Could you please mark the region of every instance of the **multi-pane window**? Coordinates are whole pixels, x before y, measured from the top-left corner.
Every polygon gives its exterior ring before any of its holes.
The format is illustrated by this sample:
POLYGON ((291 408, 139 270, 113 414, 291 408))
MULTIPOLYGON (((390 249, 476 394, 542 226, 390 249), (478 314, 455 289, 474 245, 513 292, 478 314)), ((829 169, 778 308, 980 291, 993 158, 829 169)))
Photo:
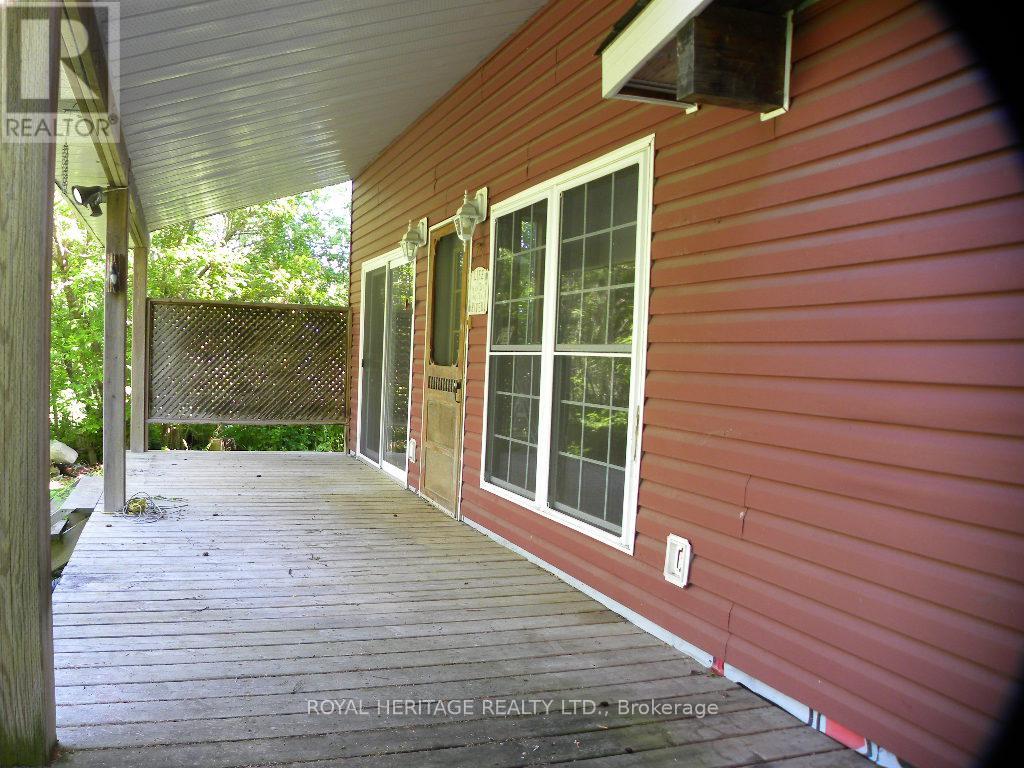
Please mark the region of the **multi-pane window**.
POLYGON ((555 391, 549 502, 556 509, 613 532, 621 529, 623 510, 629 397, 630 361, 603 356, 556 356, 555 391))
POLYGON ((543 317, 545 252, 547 201, 542 201, 499 218, 496 223, 495 234, 496 242, 493 283, 492 350, 540 349, 543 317))
POLYGON ((489 481, 529 497, 534 498, 537 454, 539 403, 540 355, 502 355, 493 357, 490 370, 489 446, 487 477, 489 481))
POLYGON ((634 165, 615 173, 563 192, 561 205, 557 342, 560 349, 622 347, 627 349, 631 341, 636 241, 638 166, 634 165))
POLYGON ((609 531, 620 532, 623 514, 636 250, 638 165, 634 165, 562 192, 561 201, 558 316, 555 358, 553 434, 549 497, 552 507, 609 531), (607 352, 600 356, 581 354, 586 352, 607 352))
POLYGON ((541 337, 543 328, 547 201, 543 200, 496 219, 491 330, 491 356, 489 368, 489 446, 485 477, 490 482, 530 498, 534 497, 536 474, 539 402, 541 337))
POLYGON ((633 369, 644 345, 633 329, 637 302, 643 311, 646 291, 638 292, 638 276, 647 266, 648 221, 640 213, 649 209, 650 144, 605 163, 605 169, 568 174, 508 204, 495 206, 492 245, 492 287, 484 470, 482 479, 486 488, 626 549, 635 503, 635 448, 629 438, 635 431, 639 398, 633 369))

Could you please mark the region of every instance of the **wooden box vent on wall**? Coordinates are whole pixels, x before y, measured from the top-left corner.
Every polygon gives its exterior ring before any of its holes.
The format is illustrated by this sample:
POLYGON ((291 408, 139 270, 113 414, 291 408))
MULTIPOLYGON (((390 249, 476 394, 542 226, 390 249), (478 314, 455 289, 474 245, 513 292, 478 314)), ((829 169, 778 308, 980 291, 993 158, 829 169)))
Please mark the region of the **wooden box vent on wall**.
POLYGON ((761 112, 767 117, 787 108, 793 10, 796 0, 642 0, 615 25, 612 33, 597 51, 601 54, 604 97, 672 104, 692 111, 704 103, 761 112))

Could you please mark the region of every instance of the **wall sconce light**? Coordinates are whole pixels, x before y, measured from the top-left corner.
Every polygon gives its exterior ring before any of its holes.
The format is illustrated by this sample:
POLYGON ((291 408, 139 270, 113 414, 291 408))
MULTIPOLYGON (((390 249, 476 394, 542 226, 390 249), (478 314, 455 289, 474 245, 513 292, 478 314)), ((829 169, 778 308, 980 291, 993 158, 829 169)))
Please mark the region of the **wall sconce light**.
POLYGON ((456 213, 454 221, 457 235, 465 244, 472 240, 474 230, 477 225, 486 219, 487 211, 487 187, 478 190, 471 201, 468 197, 468 191, 464 192, 464 201, 456 213))
POLYGON ((422 218, 414 225, 411 219, 409 222, 408 229, 400 241, 400 245, 403 253, 407 261, 411 263, 415 260, 417 250, 426 243, 427 231, 427 218, 422 218))
POLYGON ((72 187, 72 197, 75 203, 80 206, 89 207, 91 217, 98 217, 102 215, 102 211, 100 204, 105 201, 106 194, 104 188, 99 186, 79 186, 77 185, 72 187))

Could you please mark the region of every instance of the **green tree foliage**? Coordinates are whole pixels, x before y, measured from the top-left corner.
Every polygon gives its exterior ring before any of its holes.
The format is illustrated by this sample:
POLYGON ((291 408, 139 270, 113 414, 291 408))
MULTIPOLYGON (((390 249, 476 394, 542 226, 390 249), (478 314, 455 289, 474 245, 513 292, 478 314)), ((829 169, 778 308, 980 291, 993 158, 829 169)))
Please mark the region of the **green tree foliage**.
POLYGON ((55 205, 54 241, 52 278, 51 405, 51 428, 53 436, 79 450, 84 460, 95 464, 101 444, 102 414, 102 359, 104 252, 81 224, 72 208, 59 196, 55 205))
MULTIPOLYGON (((350 186, 343 185, 167 227, 152 234, 149 273, 150 297, 337 305, 347 305, 350 186)), ((51 351, 51 424, 54 437, 75 447, 87 462, 95 462, 101 451, 102 405, 103 247, 88 231, 69 203, 58 194, 55 204, 55 239, 53 273, 53 333, 51 351)), ((282 427, 264 428, 224 426, 216 434, 231 440, 238 449, 286 449, 337 450, 343 445, 339 427, 282 427)), ((216 428, 211 427, 151 428, 150 441, 153 447, 203 447, 216 428)))

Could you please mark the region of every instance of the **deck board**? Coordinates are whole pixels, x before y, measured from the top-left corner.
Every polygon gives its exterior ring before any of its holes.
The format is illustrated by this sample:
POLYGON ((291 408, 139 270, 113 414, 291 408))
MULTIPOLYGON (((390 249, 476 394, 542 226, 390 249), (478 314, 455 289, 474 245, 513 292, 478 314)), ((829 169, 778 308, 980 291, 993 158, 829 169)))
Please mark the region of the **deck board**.
POLYGON ((77 510, 94 510, 102 494, 102 477, 97 475, 84 475, 79 477, 68 496, 62 503, 60 509, 69 512, 77 510))
POLYGON ((337 454, 164 453, 129 457, 129 492, 143 491, 183 507, 157 523, 93 514, 53 597, 59 736, 69 766, 382 766, 537 765, 573 761, 595 766, 688 765, 733 767, 772 760, 796 768, 867 763, 750 692, 708 671, 546 572, 437 510, 355 459, 337 454), (461 713, 376 711, 377 703, 404 699, 466 702, 461 713), (369 714, 309 714, 310 700, 360 701, 369 714), (617 712, 618 701, 644 702, 653 699, 679 705, 664 713, 617 712), (496 701, 542 701, 535 713, 499 713, 496 701), (607 703, 595 712, 562 712, 572 699, 607 703), (685 706, 717 704, 717 715, 695 718, 685 706))

